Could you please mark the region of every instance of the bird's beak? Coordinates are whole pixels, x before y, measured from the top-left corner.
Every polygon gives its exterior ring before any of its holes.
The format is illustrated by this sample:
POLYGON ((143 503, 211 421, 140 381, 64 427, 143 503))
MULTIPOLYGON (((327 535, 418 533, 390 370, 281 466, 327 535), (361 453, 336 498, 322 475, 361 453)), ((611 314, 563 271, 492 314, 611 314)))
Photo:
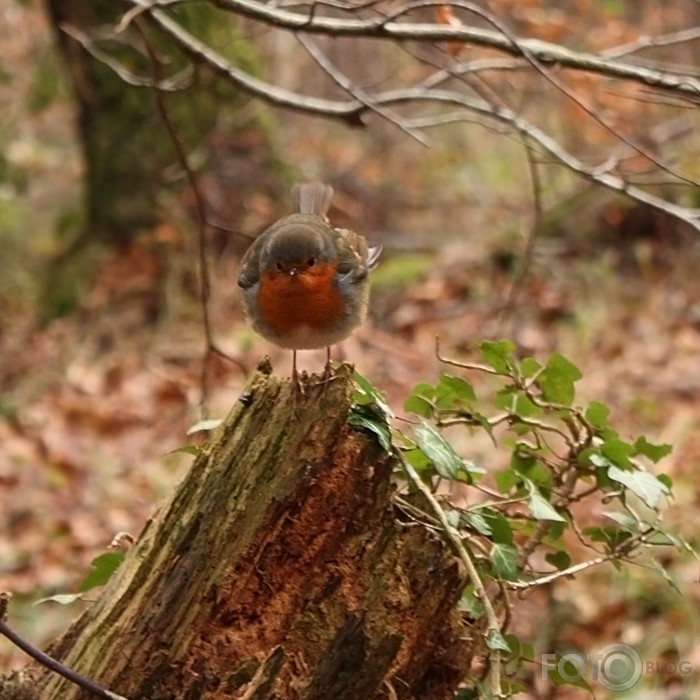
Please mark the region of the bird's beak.
POLYGON ((291 267, 289 270, 288 274, 292 277, 299 275, 300 271, 301 270, 297 267, 291 267))

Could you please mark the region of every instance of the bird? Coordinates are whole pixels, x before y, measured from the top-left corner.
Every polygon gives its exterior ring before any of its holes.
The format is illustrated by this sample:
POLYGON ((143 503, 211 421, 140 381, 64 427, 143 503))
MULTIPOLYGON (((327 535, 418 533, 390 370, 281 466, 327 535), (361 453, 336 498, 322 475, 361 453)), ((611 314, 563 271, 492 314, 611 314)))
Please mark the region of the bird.
POLYGON ((351 230, 332 227, 327 217, 333 194, 332 186, 319 182, 294 184, 291 192, 296 212, 281 218, 260 234, 247 250, 241 262, 237 281, 242 290, 244 309, 254 331, 281 348, 293 350, 292 380, 303 394, 303 387, 297 368, 297 350, 326 348, 326 361, 323 378, 326 382, 331 376, 331 346, 345 339, 366 317, 369 298, 369 272, 376 266, 382 246, 370 247, 363 236, 351 230))

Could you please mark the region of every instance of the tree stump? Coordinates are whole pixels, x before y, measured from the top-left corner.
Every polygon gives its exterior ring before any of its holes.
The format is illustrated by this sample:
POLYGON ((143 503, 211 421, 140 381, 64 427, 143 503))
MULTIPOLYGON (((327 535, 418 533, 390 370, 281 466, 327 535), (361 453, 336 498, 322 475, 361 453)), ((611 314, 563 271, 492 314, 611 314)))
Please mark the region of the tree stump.
MULTIPOLYGON (((48 651, 63 663, 110 690, 132 700, 296 700, 447 699, 453 696, 471 661, 472 641, 455 608, 466 578, 461 564, 440 538, 419 524, 399 521, 392 503, 394 459, 379 446, 373 435, 348 424, 352 393, 351 367, 342 366, 331 383, 307 388, 307 396, 296 396, 290 381, 274 379, 262 365, 248 384, 238 403, 202 450, 181 483, 145 527, 134 547, 97 599, 48 651)), ((47 670, 33 666, 30 675, 41 700, 87 700, 88 694, 47 670)))

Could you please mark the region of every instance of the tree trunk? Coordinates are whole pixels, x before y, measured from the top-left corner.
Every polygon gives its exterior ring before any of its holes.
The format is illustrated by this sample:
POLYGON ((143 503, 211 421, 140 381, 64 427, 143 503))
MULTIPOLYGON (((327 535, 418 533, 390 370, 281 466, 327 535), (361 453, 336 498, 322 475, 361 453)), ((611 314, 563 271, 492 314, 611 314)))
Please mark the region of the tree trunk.
MULTIPOLYGON (((261 366, 232 411, 202 451, 170 499, 159 509, 102 593, 49 652, 80 673, 130 700, 241 699, 369 700, 383 698, 442 700, 452 698, 471 661, 471 640, 455 609, 465 580, 462 567, 441 539, 417 524, 399 522, 392 506, 392 457, 381 448, 373 435, 348 424, 352 392, 351 371, 344 365, 333 382, 308 388, 306 397, 296 396, 289 381, 276 380, 261 366)), ((89 695, 57 676, 35 666, 31 674, 42 700, 87 700, 89 695)))

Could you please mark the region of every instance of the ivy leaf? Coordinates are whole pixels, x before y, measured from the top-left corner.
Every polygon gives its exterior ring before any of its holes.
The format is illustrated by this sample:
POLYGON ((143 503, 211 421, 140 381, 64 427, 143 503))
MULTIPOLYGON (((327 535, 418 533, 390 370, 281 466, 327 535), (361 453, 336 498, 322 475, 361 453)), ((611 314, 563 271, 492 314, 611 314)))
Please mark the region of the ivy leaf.
POLYGON ((410 449, 404 452, 404 457, 409 464, 415 468, 419 472, 427 469, 431 464, 429 459, 422 450, 416 447, 415 449, 410 449))
POLYGON ((458 609, 471 617, 472 619, 477 620, 483 616, 484 612, 483 602, 474 594, 473 586, 469 585, 463 591, 458 604, 458 609))
POLYGON ((447 373, 441 374, 437 388, 437 395, 443 397, 450 395, 455 398, 461 401, 472 402, 476 401, 476 395, 472 386, 467 380, 447 373))
POLYGON ((526 418, 541 415, 543 411, 524 394, 511 387, 507 387, 497 393, 496 402, 497 407, 522 418, 526 418))
POLYGON ((512 361, 511 357, 515 350, 515 345, 510 341, 504 339, 499 341, 485 341, 479 344, 483 359, 487 364, 500 374, 509 374, 511 369, 512 361))
MULTIPOLYGON (((557 664, 548 668, 548 674, 554 685, 558 686, 567 685, 582 688, 592 693, 592 688, 580 674, 580 668, 567 658, 557 658, 557 664)), ((582 661, 585 657, 581 655, 582 661)))
POLYGON ((519 488, 523 482, 522 476, 512 469, 504 469, 494 473, 494 478, 498 491, 503 494, 510 492, 514 488, 519 488))
POLYGON ((93 559, 91 563, 93 569, 83 581, 79 588, 80 593, 84 593, 94 588, 103 586, 108 582, 123 560, 125 556, 125 552, 106 552, 93 559))
POLYGON ((538 361, 531 357, 528 357, 523 359, 520 365, 520 370, 523 377, 528 378, 535 376, 542 368, 542 366, 538 361))
POLYGON ((403 407, 405 411, 412 413, 425 418, 431 418, 433 415, 433 406, 431 402, 421 395, 411 394, 405 401, 403 407))
POLYGON ((491 629, 487 635, 486 642, 487 647, 493 651, 501 651, 507 653, 511 653, 511 649, 503 635, 499 630, 491 629))
POLYGON ((433 413, 433 401, 435 397, 435 389, 430 384, 424 383, 419 383, 414 387, 404 403, 404 410, 426 418, 432 417, 433 413))
POLYGON ((668 487, 653 475, 643 471, 626 471, 615 466, 611 466, 608 470, 608 476, 614 481, 622 484, 636 495, 648 506, 653 509, 656 508, 662 496, 670 494, 668 487))
POLYGON ((483 517, 491 531, 492 537, 495 543, 506 545, 512 545, 513 539, 513 531, 511 526, 507 519, 500 513, 490 508, 482 511, 483 517))
POLYGON ((354 395, 354 403, 358 405, 367 405, 374 404, 384 416, 394 417, 393 413, 386 401, 382 393, 375 387, 364 377, 355 370, 353 370, 353 377, 356 387, 354 395))
POLYGON ((634 443, 634 448, 637 454, 643 455, 650 459, 652 462, 656 463, 668 455, 672 452, 672 446, 668 444, 657 445, 648 442, 644 436, 640 436, 634 443))
POLYGON ((508 580, 516 580, 520 577, 517 567, 517 551, 513 545, 507 544, 494 543, 489 554, 489 558, 493 567, 495 574, 499 577, 508 580))
POLYGON ((639 525, 635 519, 628 514, 614 511, 607 511, 602 514, 615 522, 628 531, 635 534, 639 532, 639 525))
POLYGON ((629 459, 634 455, 635 451, 634 447, 618 438, 613 438, 603 443, 600 448, 602 455, 619 468, 631 470, 635 467, 633 465, 629 459))
POLYGON ((581 379, 582 375, 579 369, 562 355, 556 353, 549 358, 545 367, 537 378, 537 383, 542 391, 545 400, 566 405, 571 405, 575 397, 575 382, 581 379))
POLYGON ((571 564, 571 556, 566 552, 560 549, 560 551, 548 553, 544 556, 546 561, 560 571, 567 569, 571 564))
POLYGON ((607 427, 610 410, 608 406, 598 401, 592 401, 589 405, 585 413, 586 420, 597 430, 601 430, 607 427))
POLYGON ((392 447, 391 432, 384 413, 380 411, 375 404, 359 405, 352 405, 348 418, 348 424, 370 431, 375 434, 379 443, 385 451, 392 452, 392 447))
POLYGON ((437 473, 444 478, 472 483, 472 475, 485 473, 485 469, 478 467, 472 463, 468 463, 457 454, 453 448, 438 431, 423 420, 421 425, 414 430, 420 448, 429 458, 435 466, 437 473))
POLYGON ((466 525, 485 537, 491 537, 493 533, 492 529, 487 520, 487 519, 477 512, 467 511, 462 514, 466 525))
POLYGON ((567 522, 565 518, 559 513, 555 509, 541 494, 533 482, 526 480, 526 486, 529 492, 528 505, 532 514, 535 519, 558 522, 567 522))

